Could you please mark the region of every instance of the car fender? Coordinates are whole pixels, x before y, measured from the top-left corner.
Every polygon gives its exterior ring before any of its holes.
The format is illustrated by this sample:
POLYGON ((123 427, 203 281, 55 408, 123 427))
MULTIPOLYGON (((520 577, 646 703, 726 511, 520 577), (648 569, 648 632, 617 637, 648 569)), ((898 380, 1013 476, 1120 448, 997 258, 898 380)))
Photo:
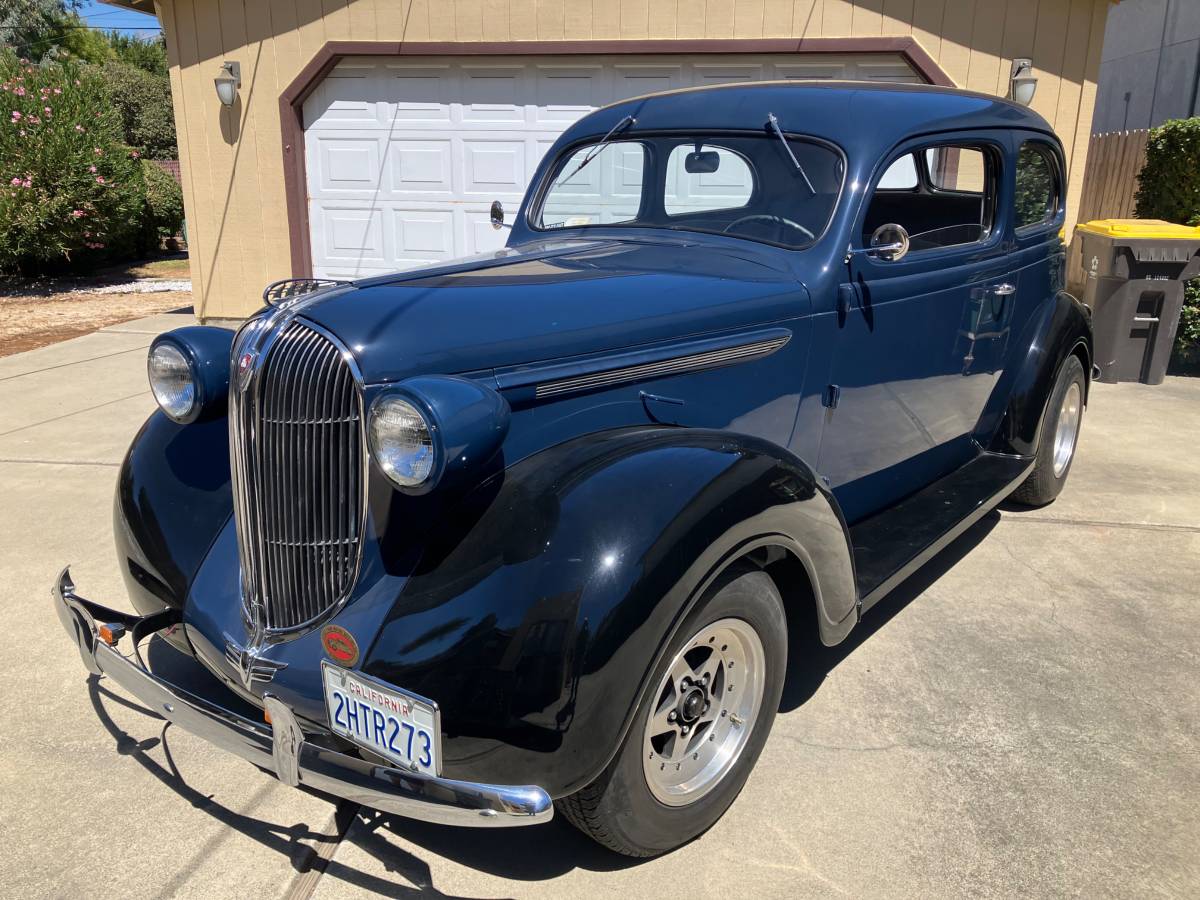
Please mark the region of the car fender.
POLYGON ((770 546, 788 551, 805 566, 813 591, 805 598, 827 643, 837 641, 856 621, 857 603, 851 547, 837 503, 808 465, 784 449, 756 438, 712 430, 638 427, 584 436, 526 458, 485 483, 444 516, 378 633, 363 664, 365 673, 437 701, 441 707, 445 762, 460 777, 510 783, 533 779, 556 797, 570 793, 598 776, 619 747, 649 676, 680 623, 718 573, 750 551, 770 546))
POLYGON ((182 608, 193 580, 212 543, 232 514, 227 420, 223 416, 186 425, 178 424, 156 409, 133 439, 120 470, 114 502, 114 531, 119 564, 133 605, 145 615, 167 607, 182 608))
POLYGON ((1005 390, 1002 384, 997 393, 1006 398, 1004 414, 988 448, 994 451, 1030 457, 1037 453, 1045 405, 1055 384, 1059 369, 1067 356, 1082 350, 1085 376, 1085 403, 1090 382, 1092 361, 1094 356, 1092 324, 1087 308, 1069 293, 1060 290, 1036 315, 1030 317, 1017 346, 1028 348, 1005 374, 1010 386, 1005 390))

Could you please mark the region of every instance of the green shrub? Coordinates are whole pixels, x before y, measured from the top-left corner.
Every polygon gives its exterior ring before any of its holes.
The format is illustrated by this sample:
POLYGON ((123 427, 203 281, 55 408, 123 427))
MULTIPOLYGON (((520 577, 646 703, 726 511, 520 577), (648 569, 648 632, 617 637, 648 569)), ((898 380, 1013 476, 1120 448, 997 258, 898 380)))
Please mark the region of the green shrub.
POLYGON ((142 175, 145 186, 146 207, 145 222, 147 230, 147 238, 156 246, 163 240, 173 237, 180 232, 184 217, 183 199, 180 187, 173 176, 155 163, 147 160, 142 160, 142 175))
MULTIPOLYGON (((1140 218, 1162 219, 1171 222, 1190 225, 1200 224, 1200 117, 1181 120, 1172 120, 1151 131, 1136 196, 1135 215, 1140 218)), ((1200 281, 1192 281, 1187 285, 1184 305, 1173 351, 1172 370, 1200 371, 1200 281)))
POLYGON ((126 143, 147 159, 176 159, 178 154, 174 118, 169 81, 165 75, 155 75, 127 62, 114 60, 103 64, 103 77, 108 89, 109 101, 120 114, 126 143))
POLYGON ((120 116, 108 101, 104 82, 97 70, 67 62, 36 65, 17 59, 11 51, 0 51, 0 272, 30 274, 89 262, 139 249, 144 243, 145 182, 137 155, 124 144, 120 116))

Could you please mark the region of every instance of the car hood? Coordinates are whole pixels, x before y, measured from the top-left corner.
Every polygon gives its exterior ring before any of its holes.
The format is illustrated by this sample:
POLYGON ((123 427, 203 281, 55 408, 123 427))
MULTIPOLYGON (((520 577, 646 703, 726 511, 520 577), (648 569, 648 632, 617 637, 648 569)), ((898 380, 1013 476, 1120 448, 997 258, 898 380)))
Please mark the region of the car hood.
POLYGON ((728 242, 624 239, 599 241, 569 240, 523 245, 448 265, 357 282, 352 289, 334 291, 305 303, 301 314, 336 335, 352 352, 366 383, 392 382, 419 373, 465 373, 624 348, 696 334, 718 332, 805 315, 809 297, 775 250, 728 246, 728 242))

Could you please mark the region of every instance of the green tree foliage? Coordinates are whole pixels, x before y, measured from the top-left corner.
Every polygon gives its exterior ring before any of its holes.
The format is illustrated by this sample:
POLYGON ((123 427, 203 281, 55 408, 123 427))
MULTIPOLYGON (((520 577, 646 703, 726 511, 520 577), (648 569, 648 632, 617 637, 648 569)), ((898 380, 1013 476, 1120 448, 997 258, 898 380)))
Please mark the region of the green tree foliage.
POLYGON ((175 236, 181 229, 184 217, 182 191, 173 176, 151 160, 142 160, 142 176, 145 186, 146 207, 145 220, 145 241, 156 247, 161 241, 175 236))
POLYGON ((10 51, 0 49, 0 272, 27 274, 96 261, 107 256, 128 254, 145 248, 146 181, 136 153, 125 145, 120 117, 107 98, 107 90, 99 69, 70 62, 35 66, 18 58, 10 51))
MULTIPOLYGON (((1181 224, 1200 225, 1200 118, 1169 121, 1151 131, 1136 196, 1135 215, 1140 218, 1160 219, 1181 224)), ((1193 280, 1187 285, 1184 304, 1173 354, 1175 368, 1195 371, 1200 370, 1200 280, 1193 280)))
POLYGON ((168 82, 168 65, 165 42, 161 34, 151 38, 127 35, 114 31, 107 33, 106 37, 116 59, 160 78, 164 83, 168 82))
POLYGON ((126 142, 143 156, 154 159, 173 159, 177 157, 176 134, 169 82, 165 74, 157 75, 124 61, 115 59, 103 64, 103 77, 111 105, 120 114, 126 142))

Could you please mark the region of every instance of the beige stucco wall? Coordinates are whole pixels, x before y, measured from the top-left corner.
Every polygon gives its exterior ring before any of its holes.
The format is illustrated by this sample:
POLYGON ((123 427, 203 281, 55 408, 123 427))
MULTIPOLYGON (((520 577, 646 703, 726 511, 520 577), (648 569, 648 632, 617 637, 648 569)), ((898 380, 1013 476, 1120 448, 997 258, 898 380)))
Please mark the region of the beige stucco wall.
POLYGON ((1110 0, 323 0, 154 0, 167 40, 180 149, 197 314, 207 318, 238 317, 257 307, 260 290, 269 281, 291 275, 278 96, 326 41, 526 41, 913 36, 960 87, 1000 94, 1007 92, 1012 57, 1032 56, 1039 80, 1033 107, 1051 122, 1065 145, 1069 164, 1069 226, 1082 179, 1107 10, 1110 0), (224 58, 240 61, 243 81, 238 106, 224 111, 217 99, 212 80, 224 58))

